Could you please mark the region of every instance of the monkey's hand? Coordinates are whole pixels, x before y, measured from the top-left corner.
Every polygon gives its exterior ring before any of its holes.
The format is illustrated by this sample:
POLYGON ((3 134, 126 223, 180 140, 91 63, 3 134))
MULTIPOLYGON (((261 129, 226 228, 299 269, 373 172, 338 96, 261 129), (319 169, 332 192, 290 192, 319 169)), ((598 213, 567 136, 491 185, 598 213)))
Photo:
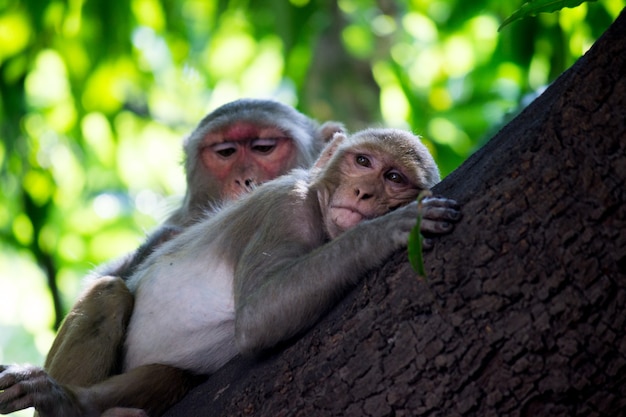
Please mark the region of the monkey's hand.
POLYGON ((414 201, 380 218, 380 222, 388 223, 384 228, 388 230, 393 230, 395 234, 392 238, 397 247, 405 247, 409 234, 415 225, 417 217, 421 214, 421 233, 425 238, 423 243, 425 248, 432 247, 432 237, 449 233, 454 229, 454 224, 461 219, 460 207, 456 201, 451 199, 439 197, 427 197, 422 200, 420 209, 418 203, 414 201))
POLYGON ((99 413, 83 409, 79 403, 76 394, 58 383, 47 374, 43 368, 33 366, 11 365, 0 365, 0 414, 7 414, 31 407, 36 409, 41 417, 76 417, 95 416, 99 413))
POLYGON ((421 213, 422 217, 421 224, 421 232, 424 237, 423 245, 424 249, 431 249, 434 243, 432 238, 440 235, 449 233, 454 229, 454 225, 461 219, 460 205, 454 200, 442 197, 427 197, 422 200, 422 206, 421 213))

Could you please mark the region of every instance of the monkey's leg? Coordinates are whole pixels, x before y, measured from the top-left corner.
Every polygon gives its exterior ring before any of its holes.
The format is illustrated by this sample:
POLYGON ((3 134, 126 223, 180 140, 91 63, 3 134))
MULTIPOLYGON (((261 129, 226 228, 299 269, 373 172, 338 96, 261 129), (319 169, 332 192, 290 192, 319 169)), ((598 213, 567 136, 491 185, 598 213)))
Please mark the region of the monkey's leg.
POLYGON ((165 365, 154 364, 141 366, 88 387, 61 385, 51 378, 41 367, 13 365, 8 366, 0 365, 0 413, 5 414, 30 407, 35 407, 41 417, 158 417, 179 400, 193 387, 205 378, 182 370, 165 365))
POLYGON ((106 411, 102 416, 141 416, 141 410, 145 411, 150 417, 159 417, 168 409, 177 402, 192 388, 202 381, 205 377, 194 375, 186 371, 166 365, 152 364, 138 367, 119 375, 110 378, 86 389, 77 391, 77 399, 84 404, 88 404, 88 408, 106 411))
POLYGON ((107 276, 96 279, 84 292, 64 321, 46 359, 45 368, 51 377, 61 383, 79 386, 89 386, 101 381, 118 372, 121 365, 121 352, 126 330, 133 308, 134 298, 122 280, 116 277, 107 276))

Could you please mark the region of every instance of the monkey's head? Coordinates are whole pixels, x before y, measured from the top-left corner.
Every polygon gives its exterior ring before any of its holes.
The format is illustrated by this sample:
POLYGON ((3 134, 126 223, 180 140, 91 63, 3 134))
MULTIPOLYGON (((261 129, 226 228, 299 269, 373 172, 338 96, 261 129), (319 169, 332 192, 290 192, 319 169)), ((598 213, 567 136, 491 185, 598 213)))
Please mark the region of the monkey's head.
POLYGON ((440 178, 438 169, 431 155, 418 137, 406 131, 395 129, 367 129, 349 137, 338 132, 324 150, 313 168, 314 179, 311 186, 317 191, 328 235, 333 238, 364 220, 375 218, 415 200, 421 191, 429 189, 437 183, 440 178))
MULTIPOLYGON (((184 143, 185 161, 188 188, 183 209, 186 217, 197 214, 210 205, 235 199, 262 183, 275 178, 297 167, 309 167, 325 144, 335 132, 343 131, 343 126, 335 122, 328 122, 322 125, 286 105, 272 100, 252 99, 242 99, 224 105, 207 115, 184 143)), ((185 217, 185 221, 193 220, 185 217)))

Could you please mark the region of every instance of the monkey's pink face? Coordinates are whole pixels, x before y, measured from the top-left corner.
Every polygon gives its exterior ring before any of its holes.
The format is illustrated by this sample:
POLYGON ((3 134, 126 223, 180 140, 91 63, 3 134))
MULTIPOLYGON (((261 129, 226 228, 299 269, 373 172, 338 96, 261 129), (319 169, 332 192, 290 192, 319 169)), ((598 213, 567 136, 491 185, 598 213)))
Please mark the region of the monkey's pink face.
POLYGON ((327 221, 331 222, 327 227, 332 238, 345 231, 355 226, 362 221, 380 216, 412 201, 416 198, 420 190, 409 178, 413 178, 409 173, 405 172, 384 154, 370 151, 366 152, 347 152, 341 164, 342 180, 330 197, 326 215, 327 221))
POLYGON ((246 122, 241 122, 229 126, 219 132, 211 133, 203 140, 201 151, 201 156, 204 166, 217 180, 222 185, 221 196, 222 200, 229 200, 236 199, 241 194, 251 191, 255 186, 284 174, 294 167, 297 159, 297 149, 293 140, 280 130, 270 126, 259 126, 246 122))

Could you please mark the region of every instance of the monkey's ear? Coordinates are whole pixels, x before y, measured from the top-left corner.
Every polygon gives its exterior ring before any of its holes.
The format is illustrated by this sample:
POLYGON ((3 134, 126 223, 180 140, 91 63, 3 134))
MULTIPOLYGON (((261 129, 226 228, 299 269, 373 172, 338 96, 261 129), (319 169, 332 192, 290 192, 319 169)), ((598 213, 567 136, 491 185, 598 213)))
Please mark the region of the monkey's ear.
POLYGON ((348 138, 343 132, 336 132, 333 136, 331 142, 328 143, 322 151, 319 157, 313 166, 313 170, 319 170, 323 169, 334 154, 339 146, 348 138))
POLYGON ((319 129, 319 131, 321 138, 324 143, 328 143, 333 137, 337 133, 346 133, 345 128, 342 123, 334 121, 328 121, 323 123, 319 129))

